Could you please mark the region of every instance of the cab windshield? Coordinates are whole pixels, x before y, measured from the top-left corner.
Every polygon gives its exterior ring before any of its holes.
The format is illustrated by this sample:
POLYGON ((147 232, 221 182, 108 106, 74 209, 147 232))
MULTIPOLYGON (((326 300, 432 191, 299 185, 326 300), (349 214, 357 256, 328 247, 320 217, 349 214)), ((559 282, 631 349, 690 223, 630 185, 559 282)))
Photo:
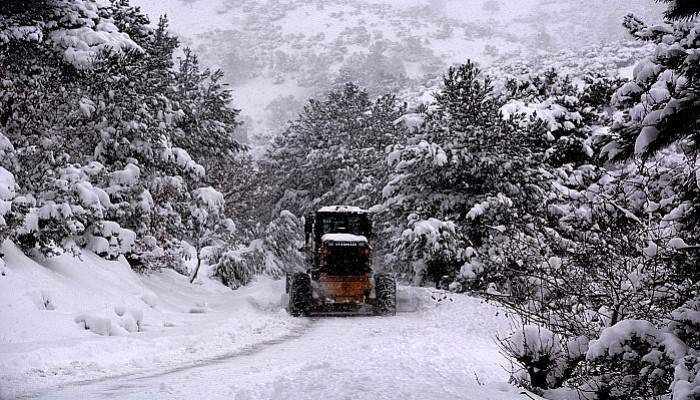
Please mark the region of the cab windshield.
POLYGON ((368 216, 366 214, 354 213, 349 213, 345 214, 341 213, 319 213, 317 216, 317 227, 321 228, 317 230, 317 235, 321 236, 328 233, 346 233, 368 237, 371 233, 371 229, 368 216))

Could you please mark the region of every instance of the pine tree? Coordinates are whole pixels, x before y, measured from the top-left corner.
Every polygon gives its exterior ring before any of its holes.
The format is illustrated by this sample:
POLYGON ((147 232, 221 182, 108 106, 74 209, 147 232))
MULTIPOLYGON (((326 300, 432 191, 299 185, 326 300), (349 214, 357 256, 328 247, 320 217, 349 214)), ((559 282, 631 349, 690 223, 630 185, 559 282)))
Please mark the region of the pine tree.
POLYGON ((499 115, 495 97, 492 96, 493 86, 491 78, 487 76, 481 77, 481 69, 469 59, 465 64, 457 66, 450 66, 446 74, 443 78, 443 84, 444 88, 434 95, 437 107, 437 117, 441 119, 449 130, 453 132, 462 132, 475 125, 497 124, 500 118, 495 118, 499 115))
POLYGON ((223 75, 221 70, 200 69, 197 57, 190 49, 186 48, 175 75, 176 83, 175 102, 184 113, 177 121, 173 137, 173 144, 184 149, 193 157, 201 162, 208 172, 207 179, 211 184, 220 185, 230 179, 232 174, 238 172, 231 170, 230 166, 237 154, 246 148, 235 139, 235 130, 242 124, 237 120, 240 111, 231 107, 232 97, 231 92, 222 81, 223 75))
MULTIPOLYGON (((692 243, 700 241, 700 231, 694 222, 700 215, 700 188, 697 174, 690 172, 698 168, 697 161, 700 139, 700 122, 697 117, 700 113, 700 69, 697 62, 698 41, 694 38, 700 23, 689 18, 697 14, 698 6, 684 1, 669 1, 669 18, 689 20, 665 25, 648 26, 642 21, 632 15, 625 17, 625 25, 633 36, 641 40, 657 43, 657 48, 653 56, 639 62, 635 69, 635 77, 615 92, 612 102, 621 112, 613 123, 611 141, 602 148, 603 155, 610 159, 621 161, 636 158, 647 160, 665 149, 671 148, 687 156, 689 169, 683 182, 672 189, 691 206, 675 217, 685 222, 688 227, 688 238, 692 243)), ((688 252, 688 264, 698 263, 698 252, 688 252)))
MULTIPOLYGON (((36 247, 45 254, 77 249, 75 245, 85 246, 110 259, 125 253, 135 269, 147 270, 166 266, 182 269, 182 240, 186 237, 191 192, 207 179, 203 163, 242 149, 232 137, 239 111, 230 107, 230 94, 221 82, 221 74, 188 67, 179 70, 174 67, 173 56, 179 41, 167 32, 167 18, 161 18, 155 30, 148 26, 148 18, 125 0, 85 7, 81 2, 46 1, 48 12, 36 7, 0 16, 0 61, 4 74, 0 94, 0 126, 14 146, 12 171, 28 214, 23 227, 15 230, 15 239, 27 249, 36 247), (98 41, 82 46, 72 28, 94 29, 98 41)), ((196 58, 188 51, 186 65, 196 65, 196 58)), ((224 171, 228 157, 219 164, 210 163, 224 171)), ((220 176, 212 176, 211 181, 225 181, 220 176)))
MULTIPOLYGON (((412 267, 418 259, 395 252, 396 244, 403 231, 435 219, 444 224, 456 223, 456 238, 464 237, 462 247, 472 246, 476 249, 503 226, 514 224, 513 215, 527 215, 527 209, 540 203, 548 174, 540 167, 544 160, 544 148, 538 144, 545 140, 539 124, 523 129, 522 118, 519 114, 506 119, 500 111, 505 102, 494 94, 490 78, 480 76, 481 72, 475 64, 468 62, 464 65, 450 68, 444 78, 444 88, 435 95, 437 112, 428 115, 418 133, 404 144, 396 145, 387 158, 393 171, 383 191, 386 201, 382 218, 388 251, 388 264, 409 275, 419 272, 412 267)), ((449 261, 442 256, 438 263, 452 268, 445 275, 456 276, 460 265, 477 252, 469 252, 469 257, 458 256, 460 252, 452 251, 449 261)))
POLYGON ((367 92, 350 83, 341 90, 330 92, 326 98, 321 100, 310 100, 297 120, 292 122, 286 131, 276 139, 268 156, 274 164, 277 187, 282 188, 276 195, 279 203, 277 210, 288 208, 297 213, 303 213, 313 209, 317 204, 346 203, 369 207, 379 201, 383 169, 381 164, 386 146, 401 140, 403 133, 393 122, 402 115, 405 108, 392 96, 384 96, 372 101, 367 92), (297 206, 291 201, 299 201, 297 206))
POLYGON ((659 2, 667 3, 669 6, 668 10, 664 14, 666 18, 673 20, 689 20, 697 16, 700 12, 700 6, 695 1, 691 0, 656 0, 659 2))

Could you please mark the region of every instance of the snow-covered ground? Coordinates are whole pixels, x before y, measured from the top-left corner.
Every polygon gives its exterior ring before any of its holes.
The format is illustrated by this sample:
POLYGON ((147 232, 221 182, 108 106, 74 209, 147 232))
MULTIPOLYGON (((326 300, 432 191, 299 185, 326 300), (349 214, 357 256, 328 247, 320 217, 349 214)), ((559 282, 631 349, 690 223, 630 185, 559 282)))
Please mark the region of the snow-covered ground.
POLYGON ((294 335, 306 325, 306 321, 290 318, 280 307, 279 283, 261 278, 256 285, 235 291, 207 279, 196 285, 190 285, 187 278, 169 270, 144 276, 134 273, 126 262, 106 261, 86 251, 79 260, 66 255, 38 263, 24 256, 15 246, 6 241, 3 247, 7 264, 0 279, 0 399, 65 383, 132 372, 160 370, 242 350, 261 343, 294 335))
POLYGON ((504 383, 508 377, 493 337, 509 329, 508 319, 494 307, 469 296, 440 294, 438 303, 429 289, 401 288, 399 298, 399 314, 395 317, 297 319, 289 317, 282 307, 283 282, 261 278, 249 287, 233 291, 205 278, 199 285, 189 285, 186 278, 169 270, 144 276, 133 273, 125 262, 108 262, 86 252, 79 261, 66 255, 40 264, 26 257, 7 241, 3 248, 6 254, 5 274, 0 279, 0 399, 20 397, 73 399, 78 398, 123 398, 330 399, 414 399, 435 398, 466 399, 523 399, 518 390, 504 383))

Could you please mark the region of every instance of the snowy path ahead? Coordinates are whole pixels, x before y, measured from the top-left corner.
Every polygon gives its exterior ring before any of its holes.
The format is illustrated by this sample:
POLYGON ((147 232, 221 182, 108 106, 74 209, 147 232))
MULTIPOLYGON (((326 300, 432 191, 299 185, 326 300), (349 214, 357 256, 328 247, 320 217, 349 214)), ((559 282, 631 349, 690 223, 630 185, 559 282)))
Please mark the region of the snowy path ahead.
POLYGON ((459 399, 512 400, 529 398, 507 384, 508 375, 494 338, 510 329, 509 321, 497 308, 478 299, 462 295, 439 294, 440 302, 436 302, 432 291, 422 288, 399 287, 399 314, 394 317, 314 318, 291 318, 284 310, 284 282, 263 278, 235 292, 208 278, 192 286, 187 278, 170 270, 144 275, 135 274, 124 261, 106 261, 87 251, 80 260, 65 255, 40 263, 23 255, 20 250, 6 242, 3 248, 7 262, 6 275, 0 279, 0 400, 20 398, 62 399, 252 399, 268 400, 291 399, 459 399), (130 314, 139 317, 139 329, 127 331, 130 314))
POLYGON ((134 374, 67 385, 30 396, 49 399, 103 398, 166 399, 409 399, 528 399, 504 382, 507 378, 492 337, 508 324, 504 317, 497 316, 494 308, 469 297, 455 295, 454 300, 439 305, 421 306, 411 312, 403 312, 395 317, 322 318, 309 320, 307 324, 283 338, 255 345, 241 351, 188 365, 150 373, 134 374))

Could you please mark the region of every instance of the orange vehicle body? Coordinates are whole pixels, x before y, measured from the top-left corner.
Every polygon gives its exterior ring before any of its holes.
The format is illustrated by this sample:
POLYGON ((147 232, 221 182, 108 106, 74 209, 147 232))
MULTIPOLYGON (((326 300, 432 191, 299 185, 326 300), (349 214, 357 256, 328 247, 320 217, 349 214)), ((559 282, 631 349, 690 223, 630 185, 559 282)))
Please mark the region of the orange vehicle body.
POLYGON ((326 297, 336 303, 363 303, 368 296, 371 289, 370 278, 369 274, 353 276, 340 276, 321 273, 319 282, 321 289, 326 297))

